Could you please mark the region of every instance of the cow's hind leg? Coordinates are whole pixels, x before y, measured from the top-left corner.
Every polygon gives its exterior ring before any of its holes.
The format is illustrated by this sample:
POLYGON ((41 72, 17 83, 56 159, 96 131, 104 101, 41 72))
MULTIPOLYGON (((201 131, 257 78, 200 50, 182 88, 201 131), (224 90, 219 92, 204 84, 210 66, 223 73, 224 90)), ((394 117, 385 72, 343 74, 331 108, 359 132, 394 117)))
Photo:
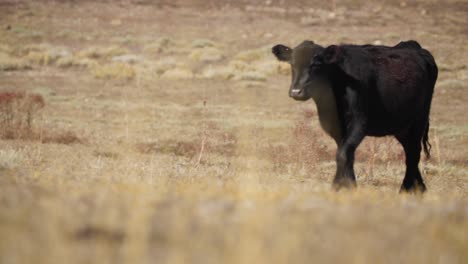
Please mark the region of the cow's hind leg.
POLYGON ((406 170, 404 179, 401 187, 400 192, 422 192, 426 191, 426 187, 418 167, 420 159, 421 147, 421 137, 401 136, 396 137, 403 146, 406 158, 406 170))

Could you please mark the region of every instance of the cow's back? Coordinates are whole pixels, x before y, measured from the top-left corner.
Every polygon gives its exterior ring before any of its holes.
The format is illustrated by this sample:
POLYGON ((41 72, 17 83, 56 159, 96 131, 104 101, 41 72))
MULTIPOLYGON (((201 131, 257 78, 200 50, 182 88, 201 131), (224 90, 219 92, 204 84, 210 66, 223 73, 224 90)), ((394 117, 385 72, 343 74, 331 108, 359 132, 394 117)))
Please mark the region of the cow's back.
MULTIPOLYGON (((377 127, 386 130, 391 128, 398 129, 410 123, 415 119, 427 112, 431 101, 434 87, 437 76, 437 67, 433 57, 427 50, 420 48, 419 44, 415 43, 408 43, 394 47, 376 47, 372 48, 366 47, 373 72, 368 83, 369 100, 370 128, 377 127)), ((379 134, 377 130, 375 134, 379 134)))

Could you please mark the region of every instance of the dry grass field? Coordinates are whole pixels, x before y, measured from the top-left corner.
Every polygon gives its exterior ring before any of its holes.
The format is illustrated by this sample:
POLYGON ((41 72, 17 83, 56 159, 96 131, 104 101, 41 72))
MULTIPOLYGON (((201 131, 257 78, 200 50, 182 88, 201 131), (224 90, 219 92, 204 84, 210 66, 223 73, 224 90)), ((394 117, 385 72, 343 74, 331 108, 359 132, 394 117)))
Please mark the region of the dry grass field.
POLYGON ((0 0, 0 263, 415 263, 468 263, 468 1, 367 1, 361 0, 323 1, 242 0, 224 1, 207 0, 47 1, 0 0), (423 196, 398 194, 404 173, 404 156, 401 146, 392 138, 367 138, 358 150, 356 168, 359 188, 354 191, 333 192, 330 187, 334 171, 334 143, 319 127, 315 106, 312 101, 301 103, 288 98, 289 66, 276 61, 269 49, 278 42, 293 46, 307 38, 323 45, 343 43, 396 45, 400 40, 416 39, 434 54, 440 70, 432 106, 430 135, 432 158, 421 163, 428 190, 423 196))

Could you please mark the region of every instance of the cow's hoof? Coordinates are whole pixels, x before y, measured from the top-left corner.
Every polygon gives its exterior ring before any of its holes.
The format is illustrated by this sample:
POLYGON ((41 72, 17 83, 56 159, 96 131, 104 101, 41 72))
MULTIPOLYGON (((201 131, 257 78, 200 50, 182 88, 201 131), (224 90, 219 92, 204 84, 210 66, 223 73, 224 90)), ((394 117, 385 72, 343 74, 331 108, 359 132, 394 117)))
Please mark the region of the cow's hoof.
POLYGON ((403 184, 400 189, 400 193, 419 194, 425 193, 427 189, 424 183, 413 183, 415 184, 407 185, 403 184))
POLYGON ((338 191, 344 189, 349 190, 357 188, 356 181, 351 179, 346 178, 342 178, 340 179, 335 179, 333 183, 332 188, 336 191, 338 191))

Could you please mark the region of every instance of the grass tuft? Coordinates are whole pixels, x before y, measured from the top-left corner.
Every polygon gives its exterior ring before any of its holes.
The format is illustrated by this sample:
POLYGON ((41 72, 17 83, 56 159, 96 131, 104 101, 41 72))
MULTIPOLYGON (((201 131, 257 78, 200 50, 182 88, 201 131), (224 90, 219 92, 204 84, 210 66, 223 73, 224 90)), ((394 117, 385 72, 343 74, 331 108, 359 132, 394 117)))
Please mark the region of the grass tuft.
POLYGON ((83 144, 84 140, 76 135, 76 133, 71 131, 63 131, 59 132, 55 132, 51 133, 50 132, 47 134, 42 136, 41 142, 44 143, 52 143, 68 145, 75 144, 83 144))
POLYGON ((32 68, 30 64, 24 60, 22 59, 16 58, 6 54, 0 52, 0 71, 14 71, 31 69, 32 68))
POLYGON ((54 63, 61 58, 66 57, 71 55, 68 50, 62 47, 58 47, 45 43, 42 44, 34 45, 28 45, 20 49, 19 49, 18 53, 24 56, 26 60, 34 64, 39 65, 45 66, 50 65, 54 63))
POLYGON ((251 62, 259 60, 266 58, 271 58, 271 46, 266 46, 255 49, 242 51, 237 54, 233 59, 238 60, 246 62, 251 62))
POLYGON ((161 78, 168 79, 190 79, 194 77, 194 75, 192 71, 190 69, 184 68, 180 67, 182 68, 178 68, 170 69, 164 72, 161 76, 161 78))
POLYGON ((20 165, 23 157, 22 157, 21 153, 13 149, 1 149, 0 152, 0 170, 3 169, 11 169, 16 167, 20 165))
POLYGON ((136 73, 135 68, 131 65, 123 63, 112 63, 110 64, 103 64, 105 65, 98 64, 91 68, 91 71, 94 76, 95 77, 99 79, 132 79, 135 77, 136 73))
POLYGON ((68 56, 69 57, 63 57, 57 60, 56 63, 57 66, 62 68, 77 67, 82 67, 87 68, 97 66, 98 62, 95 60, 87 58, 84 58, 68 56))
POLYGON ((77 54, 79 56, 77 57, 82 57, 92 59, 107 59, 112 57, 117 56, 123 55, 129 53, 128 49, 119 46, 113 45, 114 46, 106 47, 91 47, 81 51, 77 54))
POLYGON ((309 119, 306 119, 297 121, 293 130, 286 144, 272 145, 270 144, 266 149, 266 155, 271 161, 273 165, 273 170, 277 173, 285 173, 293 171, 295 172, 302 171, 307 174, 312 174, 317 168, 319 161, 334 160, 334 154, 326 149, 321 141, 322 135, 318 130, 313 128, 309 119))
POLYGON ((192 51, 190 55, 189 56, 192 60, 196 61, 207 62, 216 62, 222 60, 224 57, 222 51, 216 48, 212 47, 207 47, 203 48, 198 48, 192 51))
POLYGON ((214 47, 215 45, 216 44, 212 41, 208 39, 196 39, 194 40, 193 40, 191 45, 193 48, 197 48, 214 47))
POLYGON ((148 44, 144 47, 144 51, 148 53, 154 54, 155 53, 162 53, 168 51, 171 47, 175 45, 174 41, 171 39, 166 37, 162 37, 148 44))

